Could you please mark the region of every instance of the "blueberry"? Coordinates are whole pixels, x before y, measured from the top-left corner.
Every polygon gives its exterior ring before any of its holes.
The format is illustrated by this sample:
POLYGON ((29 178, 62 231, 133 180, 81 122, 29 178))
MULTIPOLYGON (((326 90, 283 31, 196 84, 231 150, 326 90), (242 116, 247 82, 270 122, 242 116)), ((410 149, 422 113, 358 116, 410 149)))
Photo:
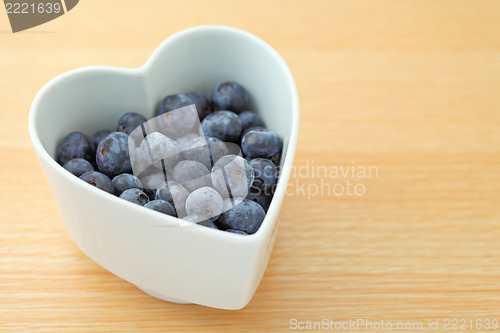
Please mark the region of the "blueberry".
POLYGON ((174 181, 168 181, 161 185, 156 191, 155 199, 160 200, 164 200, 169 202, 173 205, 175 201, 184 202, 188 198, 189 192, 180 184, 174 181))
POLYGON ((223 200, 220 194, 211 187, 202 187, 192 192, 188 197, 186 201, 186 210, 189 215, 200 215, 205 216, 212 221, 216 220, 222 212, 223 204, 223 200))
POLYGON ((258 203, 246 199, 232 208, 222 213, 216 223, 217 226, 224 230, 229 229, 233 229, 243 231, 249 234, 252 234, 256 232, 262 223, 265 217, 265 211, 258 203))
POLYGON ((255 127, 265 127, 264 121, 263 121, 259 115, 251 111, 244 111, 239 114, 238 115, 240 119, 242 128, 242 131, 245 131, 250 128, 255 127))
POLYGON ((183 108, 183 107, 194 104, 192 100, 187 96, 183 94, 178 94, 176 95, 168 95, 160 104, 156 113, 157 118, 155 118, 162 132, 171 138, 174 139, 186 134, 192 131, 195 125, 199 125, 200 120, 195 108, 183 108), (177 109, 182 108, 184 109, 177 110, 177 109))
POLYGON ((249 193, 246 198, 247 199, 253 201, 257 203, 263 207, 264 211, 268 212, 267 211, 271 202, 274 192, 274 187, 271 193, 267 193, 263 191, 260 189, 256 189, 252 187, 249 192, 249 193))
POLYGON ((242 138, 249 132, 253 130, 265 130, 266 128, 262 126, 253 126, 246 129, 247 130, 242 131, 241 138, 242 138))
POLYGON ((246 160, 240 156, 234 155, 226 155, 219 159, 212 168, 211 179, 214 186, 225 198, 240 196, 245 197, 248 193, 248 191, 254 180, 254 172, 252 168, 246 160))
POLYGON ((239 230, 232 229, 228 229, 224 231, 232 233, 236 234, 247 235, 249 235, 246 232, 239 230))
POLYGON ((210 175, 209 171, 204 165, 199 162, 191 160, 185 160, 178 163, 174 168, 172 174, 173 178, 176 182, 180 183, 189 191, 193 191, 201 187, 207 186, 211 186, 210 175))
POLYGON ((167 201, 174 206, 180 217, 186 215, 185 210, 185 206, 186 200, 190 193, 180 184, 174 181, 168 181, 158 188, 155 193, 155 199, 159 200, 163 200, 167 201))
POLYGON ((109 177, 102 173, 97 171, 90 171, 86 173, 85 173, 79 177, 81 179, 93 186, 112 194, 114 193, 114 190, 111 179, 109 177))
POLYGON ((216 138, 212 137, 198 137, 191 142, 183 153, 184 157, 189 160, 195 160, 203 164, 208 168, 211 169, 213 165, 217 160, 223 156, 228 154, 228 150, 226 144, 220 140, 216 138))
POLYGON ((194 104, 193 100, 186 95, 184 94, 176 94, 172 95, 169 95, 164 98, 160 103, 157 110, 155 115, 158 116, 167 112, 183 107, 193 104, 194 104))
POLYGON ((214 229, 218 229, 216 225, 206 217, 201 215, 189 215, 181 219, 183 219, 183 220, 198 224, 200 225, 214 229))
POLYGON ((241 147, 244 154, 249 157, 252 158, 260 157, 269 158, 275 155, 280 152, 282 148, 283 142, 281 138, 276 132, 270 130, 264 129, 259 130, 254 130, 250 131, 243 136, 241 144, 241 147))
POLYGON ((119 197, 130 202, 143 206, 149 202, 149 197, 142 190, 135 188, 131 188, 133 189, 128 189, 123 192, 119 197))
POLYGON ((102 140, 98 146, 96 154, 96 160, 99 171, 103 172, 110 178, 122 173, 131 173, 131 164, 128 143, 128 134, 121 132, 113 132, 106 137, 106 138, 102 140))
POLYGON ((63 138, 63 139, 59 144, 57 150, 56 159, 59 164, 63 165, 70 160, 76 158, 81 158, 85 159, 91 163, 93 159, 94 150, 90 138, 86 135, 80 132, 72 132, 63 138))
MULTIPOLYGON (((163 166, 167 170, 171 170, 176 165, 179 160, 179 150, 176 142, 162 134, 158 132, 153 132, 146 136, 139 147, 140 152, 136 158, 141 158, 145 163, 145 165, 152 165, 163 170, 163 166)), ((134 159, 134 169, 135 171, 136 162, 134 159)))
POLYGON ((206 117, 212 111, 212 107, 211 103, 206 96, 200 93, 194 92, 190 92, 192 93, 187 93, 186 96, 190 98, 196 106, 197 111, 200 121, 206 117))
POLYGON ((95 171, 95 170, 91 163, 88 161, 84 159, 80 158, 75 158, 70 160, 63 165, 64 169, 68 170, 69 172, 78 177, 87 172, 91 171, 95 171))
POLYGON ((91 141, 93 148, 94 146, 94 150, 97 150, 97 148, 100 142, 112 132, 108 130, 102 130, 97 132, 91 137, 91 141))
POLYGON ((154 200, 145 204, 144 207, 163 213, 174 217, 178 217, 177 216, 176 212, 173 206, 168 202, 164 200, 154 200))
POLYGON ((131 174, 125 173, 113 177, 115 178, 112 179, 112 183, 114 187, 114 193, 116 196, 120 196, 124 191, 128 189, 135 188, 142 190, 143 190, 143 186, 141 181, 138 178, 131 174))
POLYGON ((166 178, 163 171, 154 168, 150 168, 138 176, 143 185, 143 190, 148 196, 151 200, 155 200, 155 194, 157 189, 163 185, 168 179, 168 174, 166 178))
POLYGON ((215 137, 223 141, 236 142, 238 139, 242 131, 241 122, 238 116, 234 112, 228 111, 222 110, 224 111, 217 111, 208 115, 201 123, 201 126, 204 136, 215 137))
POLYGON ((125 114, 119 119, 118 124, 116 131, 120 131, 129 134, 136 128, 148 120, 145 117, 140 114, 134 112, 130 112, 125 114))
POLYGON ((251 160, 249 164, 254 169, 255 178, 252 186, 261 190, 269 194, 271 190, 275 185, 277 180, 277 169, 274 163, 267 159, 261 158, 256 158, 251 160))
POLYGON ((175 140, 178 146, 179 152, 181 153, 189 149, 189 145, 195 140, 201 137, 199 136, 201 135, 194 133, 189 133, 175 140))
POLYGON ((215 111, 216 110, 230 110, 234 112, 238 113, 244 110, 248 103, 249 99, 248 93, 246 91, 242 86, 237 83, 233 82, 225 82, 217 85, 214 89, 211 96, 215 111))

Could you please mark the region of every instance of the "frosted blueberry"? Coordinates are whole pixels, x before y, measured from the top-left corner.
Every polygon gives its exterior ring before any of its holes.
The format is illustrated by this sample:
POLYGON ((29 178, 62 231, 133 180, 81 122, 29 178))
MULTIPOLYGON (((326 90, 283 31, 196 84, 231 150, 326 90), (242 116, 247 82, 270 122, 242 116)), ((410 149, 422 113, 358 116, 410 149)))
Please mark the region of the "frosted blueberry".
POLYGON ((182 153, 186 151, 191 143, 196 139, 201 137, 200 136, 200 135, 196 133, 189 133, 175 140, 178 146, 179 152, 182 153))
POLYGON ((190 143, 185 151, 183 151, 184 157, 189 160, 195 160, 203 164, 209 169, 211 169, 213 165, 217 160, 223 156, 228 154, 228 150, 226 144, 220 140, 216 138, 210 137, 198 137, 190 143))
POLYGON ((226 155, 219 159, 214 165, 212 169, 211 177, 214 187, 224 198, 241 196, 242 197, 246 197, 248 191, 254 180, 254 172, 252 168, 246 160, 240 156, 234 155, 226 155))
POLYGON ((202 187, 192 192, 188 197, 186 201, 186 210, 189 215, 201 215, 206 217, 213 221, 217 219, 222 212, 223 204, 223 200, 220 194, 211 187, 202 187))
POLYGON ((179 160, 179 153, 177 143, 159 132, 153 132, 145 137, 140 146, 140 155, 135 158, 141 158, 149 164, 161 169, 165 166, 166 170, 171 170, 179 160))
POLYGON ((206 186, 211 186, 210 175, 209 171, 204 165, 199 162, 191 160, 185 160, 179 162, 174 168, 172 174, 175 181, 181 184, 189 191, 193 191, 199 188, 206 186))

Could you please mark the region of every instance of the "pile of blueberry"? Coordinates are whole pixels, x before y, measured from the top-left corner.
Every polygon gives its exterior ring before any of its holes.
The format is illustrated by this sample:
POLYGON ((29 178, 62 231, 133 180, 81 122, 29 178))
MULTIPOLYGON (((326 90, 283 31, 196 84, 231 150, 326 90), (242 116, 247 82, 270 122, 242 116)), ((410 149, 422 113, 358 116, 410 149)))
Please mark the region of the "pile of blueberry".
POLYGON ((101 130, 90 137, 80 132, 69 133, 58 145, 56 160, 67 170, 87 183, 121 198, 159 212, 212 228, 239 234, 251 234, 256 232, 262 223, 273 196, 278 177, 280 157, 283 143, 280 136, 267 128, 258 114, 248 110, 249 95, 242 86, 234 82, 224 82, 215 86, 210 99, 196 92, 166 96, 159 104, 153 118, 149 120, 140 114, 132 112, 124 114, 119 120, 115 131, 101 130))

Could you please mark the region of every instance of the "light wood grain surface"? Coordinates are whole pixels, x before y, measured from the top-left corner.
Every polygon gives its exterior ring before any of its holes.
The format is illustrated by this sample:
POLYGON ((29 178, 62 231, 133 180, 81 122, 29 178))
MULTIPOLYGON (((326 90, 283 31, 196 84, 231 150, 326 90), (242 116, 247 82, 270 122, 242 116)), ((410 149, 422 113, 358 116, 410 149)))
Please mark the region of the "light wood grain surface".
POLYGON ((5 13, 0 13, 0 328, 4 332, 99 332, 236 331, 288 331, 291 320, 306 321, 365 319, 375 322, 422 321, 426 330, 428 319, 439 320, 442 331, 444 319, 500 319, 500 1, 417 0, 385 1, 108 1, 84 0, 68 14, 42 26, 12 35, 5 13), (33 153, 27 130, 28 111, 34 95, 51 78, 66 71, 88 65, 141 66, 164 38, 181 29, 200 24, 223 24, 245 29, 265 39, 283 55, 296 79, 301 101, 301 127, 295 163, 297 175, 290 180, 289 194, 284 203, 279 233, 267 271, 251 303, 241 311, 223 311, 195 305, 175 305, 154 299, 90 261, 70 240, 33 153), (340 173, 350 166, 359 170, 373 166, 371 177, 340 173), (329 168, 326 177, 311 174, 329 168))

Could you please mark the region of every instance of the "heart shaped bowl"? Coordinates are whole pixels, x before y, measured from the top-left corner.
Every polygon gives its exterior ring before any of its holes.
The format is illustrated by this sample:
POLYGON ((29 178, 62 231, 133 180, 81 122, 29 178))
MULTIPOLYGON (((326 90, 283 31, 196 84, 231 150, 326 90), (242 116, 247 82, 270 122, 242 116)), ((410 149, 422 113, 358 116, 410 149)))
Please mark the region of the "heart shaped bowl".
POLYGON ((171 302, 192 303, 223 309, 241 309, 250 301, 264 273, 275 240, 280 212, 293 162, 299 128, 299 106, 297 89, 291 73, 281 56, 264 41, 245 31, 223 26, 198 26, 179 32, 166 39, 155 51, 145 65, 136 69, 96 66, 81 68, 62 74, 46 84, 35 97, 29 113, 29 131, 39 162, 66 226, 74 242, 87 256, 106 269, 154 297, 171 302), (54 159, 58 142, 70 131, 80 131, 90 135, 100 129, 115 129, 118 118, 126 112, 140 112, 150 119, 159 102, 168 94, 197 91, 209 96, 215 84, 229 80, 241 83, 251 95, 251 108, 261 115, 268 127, 281 135, 284 142, 281 164, 281 172, 274 197, 260 229, 254 234, 246 236, 224 232, 189 223, 128 202, 89 185, 66 171, 54 159))

